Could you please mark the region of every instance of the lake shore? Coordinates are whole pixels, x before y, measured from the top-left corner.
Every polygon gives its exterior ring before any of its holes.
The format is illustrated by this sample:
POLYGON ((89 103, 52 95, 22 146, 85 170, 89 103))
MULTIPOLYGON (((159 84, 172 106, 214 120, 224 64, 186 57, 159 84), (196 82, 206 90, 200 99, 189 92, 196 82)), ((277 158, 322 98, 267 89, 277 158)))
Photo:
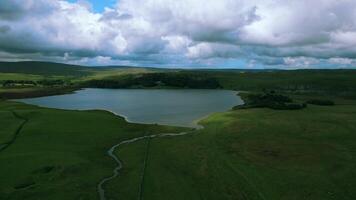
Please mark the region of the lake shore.
POLYGON ((71 94, 25 99, 18 99, 17 101, 44 107, 64 109, 75 110, 106 110, 123 117, 129 122, 145 124, 154 124, 196 128, 200 127, 197 121, 213 113, 226 111, 237 105, 243 104, 242 99, 238 96, 236 91, 220 90, 212 90, 182 89, 178 90, 162 89, 142 89, 138 90, 124 89, 84 89, 71 94))

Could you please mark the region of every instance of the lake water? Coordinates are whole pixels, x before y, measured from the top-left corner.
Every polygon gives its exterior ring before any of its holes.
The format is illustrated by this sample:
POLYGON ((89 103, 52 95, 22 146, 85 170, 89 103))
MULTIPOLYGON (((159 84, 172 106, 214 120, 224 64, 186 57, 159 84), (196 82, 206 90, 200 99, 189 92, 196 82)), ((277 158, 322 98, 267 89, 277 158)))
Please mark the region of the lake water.
POLYGON ((83 110, 100 109, 107 110, 124 117, 130 122, 150 124, 155 123, 165 125, 183 126, 196 127, 195 121, 215 112, 221 112, 229 110, 234 106, 244 104, 235 91, 223 90, 201 90, 181 89, 177 90, 169 89, 136 89, 132 90, 128 89, 83 89, 72 94, 17 100, 19 101, 44 107, 75 110, 83 110))

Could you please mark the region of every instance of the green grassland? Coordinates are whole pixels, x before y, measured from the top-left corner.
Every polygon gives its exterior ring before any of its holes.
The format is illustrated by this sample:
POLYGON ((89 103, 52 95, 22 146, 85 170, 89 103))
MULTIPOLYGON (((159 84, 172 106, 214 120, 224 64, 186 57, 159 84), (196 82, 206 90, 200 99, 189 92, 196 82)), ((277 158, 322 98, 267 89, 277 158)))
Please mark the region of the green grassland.
POLYGON ((0 71, 4 73, 11 73, 30 74, 46 76, 82 76, 89 75, 91 71, 92 68, 73 65, 69 65, 57 63, 41 62, 36 62, 31 61, 27 62, 0 62, 0 71))
POLYGON ((265 89, 274 90, 282 92, 311 95, 315 94, 331 96, 340 96, 346 98, 356 99, 356 70, 339 70, 312 70, 270 71, 265 71, 261 73, 257 72, 248 72, 242 73, 238 72, 230 73, 217 73, 214 75, 225 88, 241 90, 258 91, 265 89))
MULTIPOLYGON (((344 101, 336 101, 336 106, 309 106, 305 109, 293 111, 279 111, 268 109, 246 109, 214 114, 200 122, 205 128, 189 135, 173 138, 152 138, 147 149, 148 139, 124 146, 115 152, 124 164, 121 174, 106 186, 108 199, 138 199, 139 191, 142 183, 142 199, 302 199, 355 199, 356 175, 356 102, 350 100, 344 101), (143 172, 143 161, 147 155, 147 169, 143 172)), ((4 199, 37 199, 43 197, 47 199, 97 199, 96 186, 99 180, 109 175, 114 166, 113 161, 104 153, 108 148, 117 143, 126 139, 152 133, 157 133, 184 130, 180 128, 131 124, 107 112, 99 111, 69 111, 41 108, 2 100, 0 104, 1 133, 1 143, 6 142, 16 130, 23 120, 16 117, 12 112, 28 120, 15 141, 10 147, 0 152, 0 196, 4 199)))
MULTIPOLYGON (((0 82, 8 80, 29 81, 40 81, 44 79, 63 80, 64 85, 50 85, 0 87, 0 97, 7 98, 40 96, 70 92, 85 86, 94 87, 90 83, 111 87, 144 88, 189 88, 193 84, 210 83, 213 87, 258 92, 266 90, 274 90, 289 96, 298 102, 314 99, 332 100, 337 104, 333 106, 321 106, 311 105, 299 110, 276 110, 264 108, 238 109, 212 115, 200 122, 205 128, 184 136, 172 138, 151 138, 122 146, 115 153, 123 163, 120 175, 105 186, 107 199, 150 199, 154 200, 211 199, 291 200, 308 199, 319 200, 344 199, 351 200, 356 199, 356 91, 356 70, 303 70, 291 71, 267 70, 263 71, 229 70, 167 70, 120 67, 92 68, 76 66, 66 66, 64 71, 60 70, 63 65, 47 63, 32 63, 0 64, 0 82), (172 80, 183 85, 172 85, 172 80)), ((0 199, 16 200, 22 199, 99 199, 96 188, 101 179, 110 175, 116 164, 105 152, 115 144, 127 139, 150 134, 169 132, 179 132, 186 129, 164 126, 132 124, 108 112, 102 111, 70 111, 42 108, 0 99, 0 199)))
POLYGON ((36 80, 34 81, 38 80, 43 79, 43 77, 39 75, 24 74, 18 73, 0 73, 0 81, 11 80, 36 80))
MULTIPOLYGON (((356 101, 352 104, 329 107, 317 106, 309 106, 305 109, 296 111, 279 111, 268 109, 246 109, 214 114, 200 123, 206 127, 194 134, 173 140, 165 139, 153 139, 150 144, 148 164, 145 176, 143 199, 263 199, 316 199, 355 199, 356 175, 356 101)), ((137 196, 128 196, 136 191, 126 192, 131 188, 138 188, 138 185, 124 185, 131 180, 137 180, 139 175, 135 170, 142 169, 142 163, 135 161, 136 157, 132 156, 132 152, 138 152, 142 157, 145 142, 136 145, 128 146, 118 154, 121 158, 128 163, 123 175, 117 180, 118 186, 112 186, 112 193, 119 195, 127 194, 126 199, 137 199, 137 196)))
POLYGON ((7 143, 16 132, 21 122, 27 119, 27 123, 23 126, 14 142, 7 148, 0 151, 0 199, 98 199, 96 186, 101 179, 111 174, 115 163, 106 155, 106 151, 113 145, 123 140, 144 135, 165 132, 178 132, 184 129, 152 125, 146 125, 130 124, 108 112, 100 111, 67 111, 41 108, 12 102, 0 101, 0 128, 0 144, 7 143))
POLYGON ((38 80, 47 78, 58 79, 66 79, 74 81, 82 81, 94 79, 98 79, 111 78, 123 75, 130 74, 144 73, 164 71, 159 69, 149 68, 132 67, 122 66, 115 66, 93 67, 88 67, 76 65, 70 65, 58 63, 42 62, 0 62, 0 80, 38 80))

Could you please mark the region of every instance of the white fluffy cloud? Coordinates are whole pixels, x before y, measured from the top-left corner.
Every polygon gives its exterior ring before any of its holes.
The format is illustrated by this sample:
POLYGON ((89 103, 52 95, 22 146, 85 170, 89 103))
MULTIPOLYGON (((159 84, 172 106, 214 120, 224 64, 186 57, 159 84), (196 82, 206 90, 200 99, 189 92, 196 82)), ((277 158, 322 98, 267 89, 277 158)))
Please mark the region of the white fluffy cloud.
POLYGON ((73 3, 61 0, 1 0, 0 5, 0 59, 36 59, 74 62, 103 63, 124 63, 155 65, 178 65, 182 66, 199 63, 206 64, 215 59, 223 65, 226 59, 245 60, 249 68, 252 63, 268 65, 303 67, 313 66, 325 63, 337 66, 341 64, 348 67, 355 63, 356 55, 356 1, 352 0, 289 0, 179 0, 120 0, 114 8, 106 8, 103 13, 93 13, 91 4, 83 0, 73 3))

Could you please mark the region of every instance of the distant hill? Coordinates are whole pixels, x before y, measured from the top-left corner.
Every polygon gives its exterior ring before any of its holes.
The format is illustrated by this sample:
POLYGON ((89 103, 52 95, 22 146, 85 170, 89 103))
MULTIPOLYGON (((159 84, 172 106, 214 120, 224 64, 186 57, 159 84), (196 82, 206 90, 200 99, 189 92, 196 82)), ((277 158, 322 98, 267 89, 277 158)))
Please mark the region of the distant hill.
POLYGON ((87 67, 75 65, 71 65, 58 63, 44 62, 39 62, 30 61, 26 62, 0 62, 0 72, 5 73, 15 73, 30 74, 50 76, 52 75, 65 76, 84 76, 90 74, 91 74, 94 69, 90 67, 87 67))
POLYGON ((48 76, 87 76, 99 72, 111 71, 116 70, 128 70, 143 69, 151 71, 172 71, 172 69, 165 69, 146 67, 120 66, 92 66, 90 67, 86 66, 74 65, 59 63, 48 62, 34 61, 25 61, 23 62, 0 62, 0 73, 13 73, 30 74, 48 76))

